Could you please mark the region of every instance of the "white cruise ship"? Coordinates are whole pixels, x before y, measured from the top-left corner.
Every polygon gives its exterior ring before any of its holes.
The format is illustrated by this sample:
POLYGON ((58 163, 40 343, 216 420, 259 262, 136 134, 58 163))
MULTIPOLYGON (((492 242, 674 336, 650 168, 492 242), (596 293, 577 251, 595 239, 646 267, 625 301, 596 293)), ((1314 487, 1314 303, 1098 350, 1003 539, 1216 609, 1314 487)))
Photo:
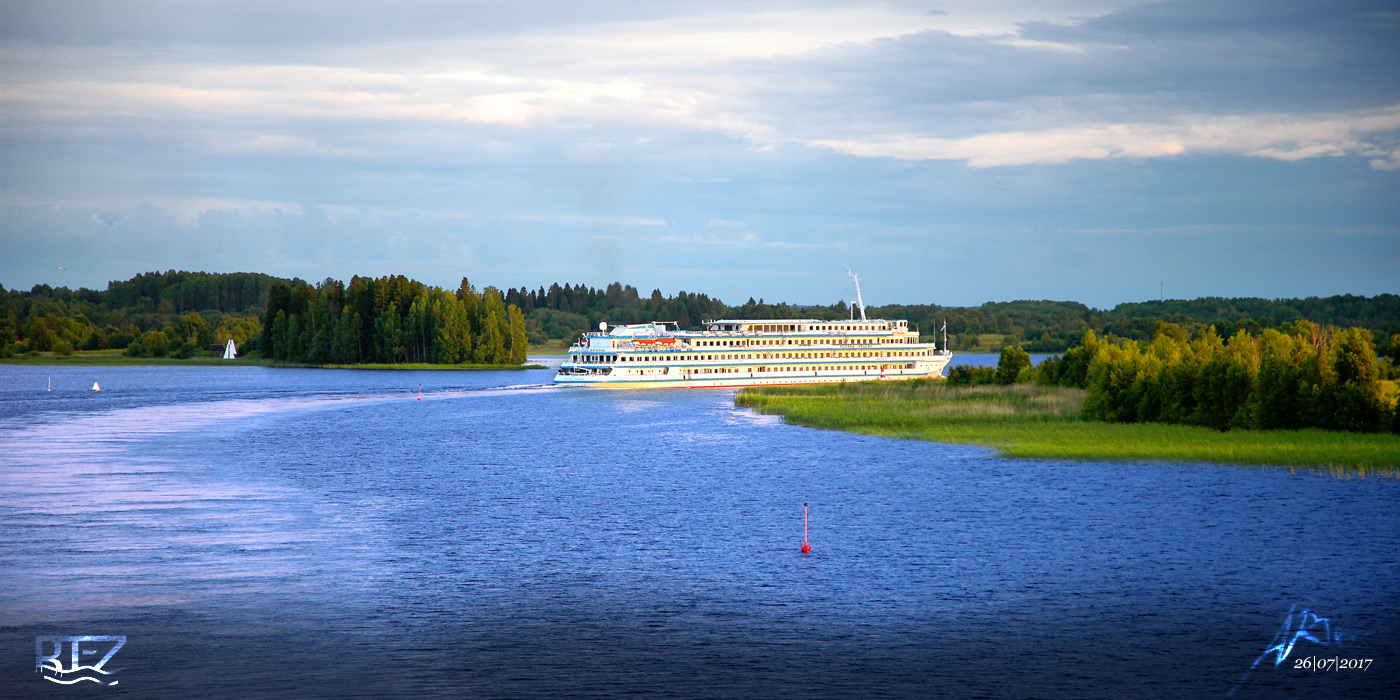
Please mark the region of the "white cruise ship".
POLYGON ((728 387, 916 379, 939 376, 953 356, 946 350, 939 351, 935 343, 920 343, 918 333, 910 330, 905 320, 866 320, 862 301, 859 319, 828 321, 811 319, 706 321, 704 331, 680 331, 674 323, 658 322, 611 327, 600 323, 600 331, 587 333, 572 347, 554 379, 555 383, 614 388, 675 388, 728 387))

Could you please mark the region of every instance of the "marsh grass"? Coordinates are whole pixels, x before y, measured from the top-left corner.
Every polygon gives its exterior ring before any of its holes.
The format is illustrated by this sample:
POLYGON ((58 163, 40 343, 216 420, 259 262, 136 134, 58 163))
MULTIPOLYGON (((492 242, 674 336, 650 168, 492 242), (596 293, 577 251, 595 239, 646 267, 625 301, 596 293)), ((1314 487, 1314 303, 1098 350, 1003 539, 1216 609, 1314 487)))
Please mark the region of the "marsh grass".
POLYGON ((1032 385, 951 387, 943 383, 918 381, 747 388, 735 396, 736 405, 751 407, 761 413, 782 415, 786 423, 884 436, 987 446, 1008 457, 1090 460, 1145 460, 1192 461, 1332 469, 1334 473, 1351 475, 1377 473, 1400 475, 1400 436, 1392 434, 1363 434, 1313 430, 1291 431, 1218 431, 1203 427, 1159 424, 1115 424, 1079 419, 1086 393, 1077 389, 1037 387, 1032 385))

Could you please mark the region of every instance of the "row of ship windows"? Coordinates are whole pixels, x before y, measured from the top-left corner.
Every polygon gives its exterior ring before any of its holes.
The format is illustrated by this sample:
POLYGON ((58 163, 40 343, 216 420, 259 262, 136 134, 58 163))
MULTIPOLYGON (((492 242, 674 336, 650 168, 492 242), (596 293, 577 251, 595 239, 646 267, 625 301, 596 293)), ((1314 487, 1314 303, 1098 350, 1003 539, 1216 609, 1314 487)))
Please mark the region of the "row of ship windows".
POLYGON ((807 339, 798 339, 786 340, 782 339, 766 340, 701 340, 693 341, 693 345, 707 347, 734 346, 775 345, 819 345, 842 344, 897 344, 912 343, 912 340, 905 338, 892 338, 884 336, 869 337, 807 339))
POLYGON ((722 367, 718 368, 702 368, 690 371, 699 374, 730 373, 780 372, 858 371, 896 369, 915 369, 915 363, 901 363, 899 364, 849 366, 845 365, 823 365, 769 368, 765 367, 735 368, 722 367))
MULTIPOLYGON (((788 352, 784 353, 764 353, 772 358, 759 358, 756 353, 730 354, 677 355, 630 356, 608 355, 586 355, 581 357, 580 361, 585 363, 650 362, 712 361, 727 360, 788 359, 805 359, 811 356, 807 353, 788 352)), ((846 352, 824 353, 819 357, 906 357, 927 356, 929 351, 891 351, 883 352, 865 351, 863 352, 846 352)))
MULTIPOLYGON (((849 324, 820 324, 816 325, 804 324, 752 324, 742 326, 742 331, 755 332, 792 332, 825 330, 846 331, 856 330, 871 331, 889 330, 890 326, 886 324, 865 324, 853 326, 849 324)), ((711 328, 720 331, 732 332, 741 330, 740 326, 736 324, 716 324, 711 328)), ((905 322, 896 322, 897 327, 905 327, 905 322)))

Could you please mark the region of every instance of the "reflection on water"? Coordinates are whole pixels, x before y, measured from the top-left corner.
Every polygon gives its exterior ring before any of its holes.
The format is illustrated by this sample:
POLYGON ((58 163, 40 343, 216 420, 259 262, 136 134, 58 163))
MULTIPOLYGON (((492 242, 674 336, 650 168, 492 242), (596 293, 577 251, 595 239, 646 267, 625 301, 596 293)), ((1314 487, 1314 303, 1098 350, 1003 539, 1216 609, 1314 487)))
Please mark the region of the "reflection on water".
MULTIPOLYGON (((1397 655, 1400 482, 1212 466, 1009 461, 974 447, 899 441, 800 428, 735 408, 723 390, 624 392, 552 388, 549 371, 460 373, 275 370, 259 368, 0 368, 0 667, 23 670, 40 634, 125 634, 122 687, 143 697, 285 697, 443 696, 920 697, 940 696, 1141 697, 1224 696, 1259 655, 1290 605, 1325 611, 1356 637, 1328 649, 1377 659, 1365 674, 1303 674, 1261 665, 1234 697, 1391 697, 1400 685, 1397 655), (811 555, 800 554, 803 502, 812 503, 811 555), (97 372, 106 392, 84 394, 97 372)), ((37 697, 52 688, 21 672, 0 681, 37 697)))

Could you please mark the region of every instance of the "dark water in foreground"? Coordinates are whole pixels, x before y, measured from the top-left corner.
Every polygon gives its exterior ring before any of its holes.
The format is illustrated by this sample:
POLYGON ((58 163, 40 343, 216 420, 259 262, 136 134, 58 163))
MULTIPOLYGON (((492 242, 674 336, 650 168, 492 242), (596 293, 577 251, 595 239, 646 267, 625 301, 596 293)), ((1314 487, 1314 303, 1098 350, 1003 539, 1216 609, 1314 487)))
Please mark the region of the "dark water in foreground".
POLYGON ((734 408, 726 390, 617 392, 550 388, 548 371, 459 373, 369 372, 252 368, 0 367, 0 697, 281 698, 305 697, 1132 698, 1253 697, 1397 697, 1400 688, 1400 482, 1252 468, 1001 460, 982 449, 879 439, 793 427, 734 408), (55 685, 34 672, 35 635, 126 635, 128 644, 107 664, 119 686, 55 685), (1341 643, 1301 641, 1277 668, 1272 655, 1244 678, 1294 608, 1328 618, 1341 643), (1373 658, 1370 669, 1315 673, 1292 669, 1296 657, 1373 658), (800 554, 802 503, 811 503, 813 553, 800 554))

